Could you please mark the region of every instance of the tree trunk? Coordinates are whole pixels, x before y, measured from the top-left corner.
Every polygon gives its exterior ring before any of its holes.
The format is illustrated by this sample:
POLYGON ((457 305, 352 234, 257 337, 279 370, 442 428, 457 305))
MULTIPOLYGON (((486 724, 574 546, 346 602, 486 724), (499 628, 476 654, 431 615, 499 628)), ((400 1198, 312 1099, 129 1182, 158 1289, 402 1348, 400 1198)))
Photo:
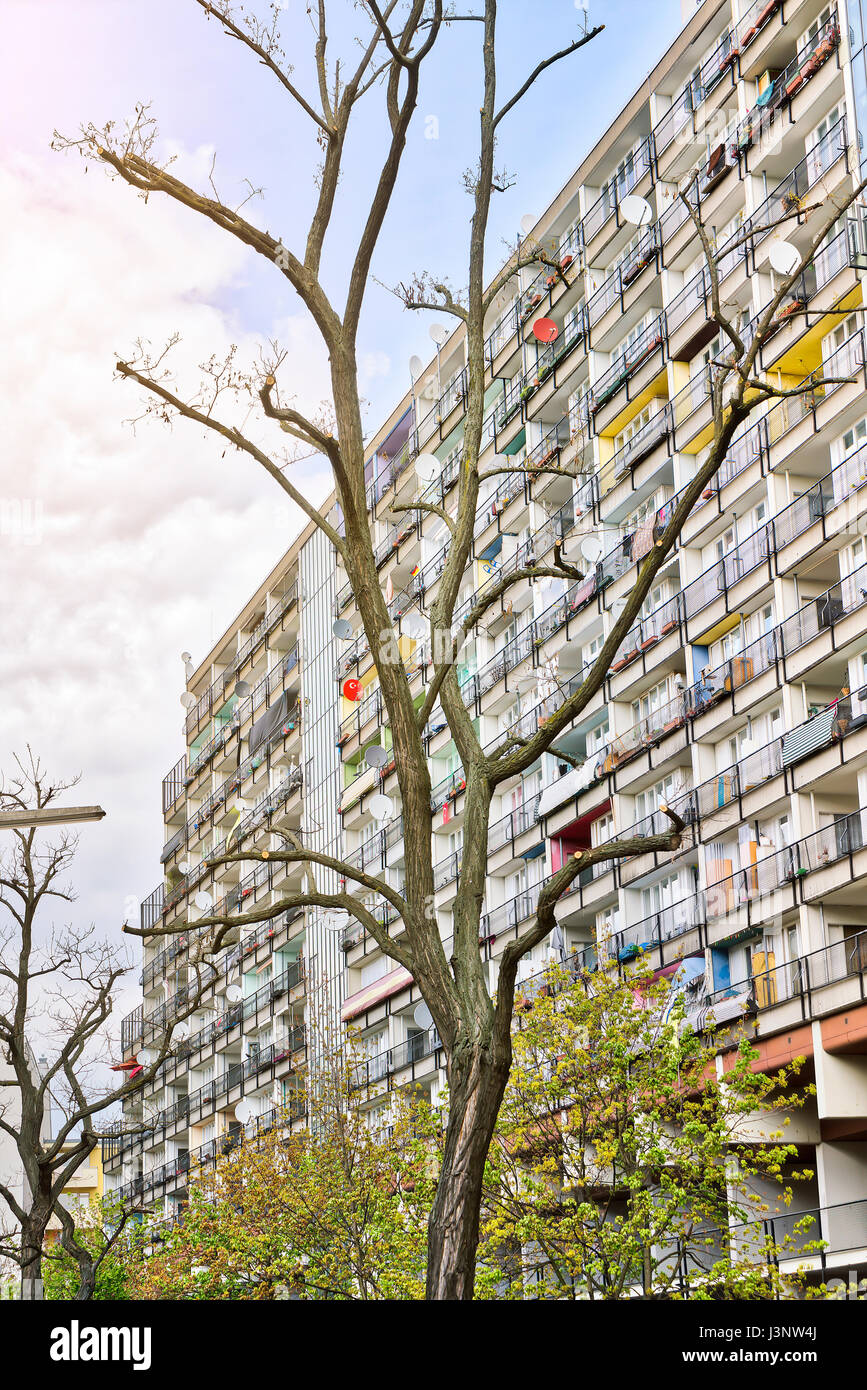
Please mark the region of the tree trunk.
POLYGON ((96 1274, 94 1263, 91 1261, 84 1264, 79 1263, 79 1287, 75 1296, 76 1301, 86 1301, 94 1299, 96 1283, 96 1274))
POLYGON ((449 1068, 449 1110, 444 1153, 428 1229, 427 1300, 469 1300, 473 1299, 476 1256, 479 1234, 479 1217, 485 1164, 509 1072, 511 1056, 494 1054, 491 1049, 464 1039, 463 1046, 453 1052, 449 1068))
POLYGON ((21 1236, 21 1264, 22 1298, 28 1300, 40 1300, 44 1297, 42 1285, 42 1271, 41 1264, 45 1225, 38 1220, 30 1220, 22 1223, 21 1236))

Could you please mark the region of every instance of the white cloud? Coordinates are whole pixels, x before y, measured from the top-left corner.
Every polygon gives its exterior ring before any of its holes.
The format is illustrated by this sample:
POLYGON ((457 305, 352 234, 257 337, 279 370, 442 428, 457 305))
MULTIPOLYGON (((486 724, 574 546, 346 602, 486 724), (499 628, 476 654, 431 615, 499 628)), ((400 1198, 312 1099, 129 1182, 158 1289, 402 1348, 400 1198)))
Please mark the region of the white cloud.
MULTIPOLYGON (((159 879, 160 779, 182 753, 182 649, 199 660, 295 535, 302 518, 255 464, 184 421, 169 430, 147 420, 133 431, 122 421, 140 412, 142 393, 132 384, 112 380, 114 360, 141 334, 157 345, 178 329, 184 334, 179 359, 185 369, 236 342, 241 360, 252 361, 259 345, 233 321, 224 307, 249 273, 251 253, 202 220, 155 197, 146 206, 127 187, 107 181, 100 170, 57 158, 48 166, 22 161, 0 172, 7 270, 0 294, 5 340, 0 362, 0 389, 6 402, 0 513, 0 578, 5 598, 1 654, 4 713, 0 768, 28 741, 58 778, 82 771, 83 783, 66 800, 102 803, 107 819, 84 830, 75 876, 80 901, 67 914, 117 930, 131 899, 145 896, 159 879)), ((300 401, 311 408, 327 393, 327 363, 303 320, 285 320, 274 328, 289 349, 288 373, 300 401)), ((201 149, 184 161, 200 170, 209 166, 209 152, 201 149)), ((256 437, 275 442, 273 426, 262 424, 256 437)))

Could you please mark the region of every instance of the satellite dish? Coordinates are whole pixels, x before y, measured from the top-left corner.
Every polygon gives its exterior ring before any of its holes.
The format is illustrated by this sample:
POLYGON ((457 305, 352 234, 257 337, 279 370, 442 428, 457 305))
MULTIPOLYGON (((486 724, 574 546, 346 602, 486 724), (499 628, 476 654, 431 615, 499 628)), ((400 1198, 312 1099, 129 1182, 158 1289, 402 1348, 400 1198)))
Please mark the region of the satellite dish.
POLYGON ((441 466, 438 459, 431 453, 420 453, 416 459, 415 468, 417 477, 424 482, 431 482, 440 476, 441 466))
POLYGON ((185 875, 189 873, 192 867, 189 860, 184 860, 180 861, 178 868, 181 873, 185 875))
POLYGON ((181 1041, 185 1040, 190 1034, 190 1025, 186 1022, 178 1023, 173 1030, 173 1036, 176 1040, 181 1041))
POLYGON ((620 201, 620 209, 626 221, 636 226, 640 227, 649 222, 652 216, 652 211, 648 201, 636 195, 628 195, 620 201))
POLYGON ((197 703, 196 698, 191 692, 185 691, 180 695, 180 702, 184 708, 188 710, 193 708, 197 703))
POLYGON ((798 250, 790 243, 784 240, 775 240, 770 245, 768 251, 768 258, 773 269, 782 275, 787 276, 794 274, 800 264, 801 256, 798 250))
POLYGON ((235 1108, 235 1118, 243 1124, 247 1124, 254 1114, 253 1104, 248 1100, 244 1099, 236 1103, 235 1108))
POLYGON ((322 917, 323 926, 330 931, 342 931, 348 925, 349 915, 347 911, 339 909, 325 912, 322 917))
POLYGON ((413 1014, 413 1019, 417 1027, 426 1030, 432 1026, 433 1018, 430 1010, 427 1004, 422 1000, 416 1007, 413 1014))
POLYGON ((429 327, 429 334, 431 338, 437 346, 442 346, 449 337, 449 331, 444 325, 434 322, 429 327))
POLYGON ((535 225, 535 216, 531 214, 525 214, 521 219, 520 223, 521 231, 524 236, 529 236, 535 225))
POLYGON ((611 606, 610 612, 613 620, 616 622, 624 611, 627 605, 627 597, 620 597, 611 606))
POLYGON ((365 760, 368 766, 374 768, 381 768, 385 766, 389 760, 389 756, 387 750, 383 747, 379 745, 372 745, 365 751, 365 760))
POLYGON ((346 619, 338 619, 333 622, 332 629, 333 635, 341 641, 351 640, 353 632, 352 624, 346 619))
POLYGON ((436 400, 438 395, 438 388, 436 380, 431 377, 425 384, 420 393, 422 398, 429 401, 436 400))
POLYGON ((545 343, 550 343, 556 340, 559 335, 559 329, 556 323, 551 319, 546 317, 542 317, 534 322, 532 329, 534 335, 538 341, 545 343))
POLYGON ((191 661, 191 653, 186 651, 181 653, 181 659, 184 663, 191 661))
POLYGON ((409 367, 411 378, 414 382, 421 373, 423 369, 423 360, 417 355, 412 355, 409 360, 409 367))
POLYGON ((383 794, 374 794, 369 801, 369 809, 375 821, 381 823, 391 818, 394 810, 394 805, 391 798, 383 794))
POLYGON ((243 699, 251 694, 251 687, 249 683, 243 680, 240 680, 235 683, 233 694, 243 699))
POLYGON ((194 903, 197 908, 204 912, 212 908, 213 904, 213 899, 210 893, 203 891, 196 894, 194 898, 194 903))
POLYGON ((603 552, 603 544, 599 537, 590 535, 581 542, 581 555, 590 563, 596 563, 600 558, 603 552))
POLYGON ((239 984, 235 983, 228 986, 226 990, 226 998, 231 1003, 238 1003, 243 997, 243 989, 239 984))
POLYGON ((402 621, 404 629, 407 635, 415 640, 419 640, 427 636, 427 624, 424 618, 417 612, 411 612, 403 617, 402 621))

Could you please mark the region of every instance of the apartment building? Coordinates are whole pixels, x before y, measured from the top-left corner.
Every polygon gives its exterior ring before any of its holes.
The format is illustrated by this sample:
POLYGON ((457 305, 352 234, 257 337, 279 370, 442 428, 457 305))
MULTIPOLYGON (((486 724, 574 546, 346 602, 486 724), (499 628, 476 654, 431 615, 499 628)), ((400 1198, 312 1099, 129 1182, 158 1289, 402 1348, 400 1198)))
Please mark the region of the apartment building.
MULTIPOLYGON (((778 314, 761 369, 783 387, 827 376, 850 379, 762 407, 735 440, 713 486, 700 499, 596 698, 535 767, 499 790, 491 820, 485 914, 479 945, 494 989, 502 948, 530 923, 541 884, 571 852, 615 838, 669 828, 660 805, 675 806, 688 825, 678 854, 650 854, 585 870, 558 906, 558 936, 525 960, 522 991, 553 954, 591 971, 644 958, 674 981, 694 1022, 746 1019, 768 1067, 805 1054, 817 1098, 793 1116, 790 1133, 816 1178, 799 1196, 800 1211, 818 1211, 829 1259, 859 1263, 867 1246, 867 496, 867 407, 862 290, 867 263, 864 211, 858 205, 843 216, 778 314)), ((490 310, 485 459, 505 454, 521 469, 485 484, 460 602, 462 612, 497 577, 561 546, 583 579, 520 581, 490 611, 461 656, 460 683, 483 745, 539 728, 592 663, 661 525, 705 458, 712 434, 708 380, 726 346, 708 322, 709 276, 681 191, 697 204, 719 255, 723 302, 745 336, 777 285, 776 220, 786 212, 785 242, 806 247, 820 207, 859 182, 867 113, 864 36, 859 0, 684 1, 684 27, 674 44, 530 232, 561 269, 523 273, 490 310), (540 316, 558 325, 552 343, 533 333, 540 316)), ((142 906, 143 926, 188 922, 186 934, 145 948, 142 1008, 124 1022, 124 1056, 146 1058, 149 1039, 183 998, 197 915, 276 900, 302 873, 268 865, 215 874, 207 857, 236 842, 263 844, 274 829, 301 828, 307 841, 402 884, 404 848, 394 764, 365 754, 391 742, 374 666, 346 581, 322 537, 307 529, 191 679, 186 754, 164 781, 164 882, 142 906)), ((188 1166, 273 1120, 276 1104, 291 1099, 310 1039, 314 981, 359 1039, 358 1093, 376 1116, 394 1088, 411 1081, 437 1095, 444 1079, 441 1050, 413 985, 357 923, 337 932, 325 913, 305 910, 237 934, 217 962, 212 1000, 143 1104, 158 1123, 146 1140, 106 1142, 107 1183, 170 1216, 183 1204, 188 1166)), ((416 496, 454 507, 465 403, 465 345, 460 329, 443 341, 368 448, 368 497, 380 574, 415 694, 421 696, 429 657, 420 620, 435 595, 448 540, 441 517, 390 510, 416 496), (419 452, 437 456, 439 476, 425 483, 413 466, 419 452)), ((446 940, 462 849, 463 776, 445 719, 435 709, 425 735, 433 782, 437 914, 446 940)))

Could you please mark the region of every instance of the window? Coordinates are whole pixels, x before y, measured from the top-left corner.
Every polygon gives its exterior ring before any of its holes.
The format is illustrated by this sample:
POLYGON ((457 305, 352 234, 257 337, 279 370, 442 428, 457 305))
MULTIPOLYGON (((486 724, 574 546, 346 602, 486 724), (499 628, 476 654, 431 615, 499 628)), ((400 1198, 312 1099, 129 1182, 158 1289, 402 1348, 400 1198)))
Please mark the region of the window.
POLYGON ((668 680, 656 684, 639 699, 632 703, 632 709, 635 723, 637 723, 651 715, 667 701, 669 695, 668 680))
POLYGON ((668 804, 674 794, 675 788, 675 774, 669 774, 666 778, 642 792, 638 793, 635 799, 635 820, 640 821, 654 814, 662 804, 668 804))
POLYGON ((648 405, 634 417, 614 439, 614 453, 618 452, 636 435, 646 426, 649 425, 652 415, 651 407, 648 405))
POLYGON ((653 314, 647 313, 642 318, 613 351, 611 355, 611 362, 612 368, 620 363, 627 364, 632 349, 639 342, 652 322, 653 314))
POLYGON ((823 32, 830 23, 832 15, 836 13, 836 7, 828 3, 799 38, 797 51, 799 55, 806 49, 814 47, 820 38, 825 36, 823 32))
POLYGON ((670 907, 684 896, 679 874, 674 874, 642 890, 642 909, 645 917, 657 914, 670 907))
POLYGON ((843 434, 842 438, 837 441, 836 445, 839 461, 843 461, 861 448, 867 441, 867 418, 861 420, 843 434))
POLYGON ((837 128, 846 111, 843 103, 835 105, 806 140, 808 177, 811 184, 821 176, 834 160, 839 152, 841 143, 841 133, 837 128))
MULTIPOLYGON (((852 314, 839 324, 828 334, 822 338, 822 355, 823 361, 826 365, 834 354, 839 352, 849 340, 853 338, 858 329, 858 320, 856 315, 852 314)), ((845 374, 848 355, 841 353, 840 357, 835 364, 835 368, 839 368, 841 374, 845 374)))
POLYGON ((610 724, 607 716, 603 722, 587 732, 585 745, 588 758, 608 745, 610 733, 610 724))

